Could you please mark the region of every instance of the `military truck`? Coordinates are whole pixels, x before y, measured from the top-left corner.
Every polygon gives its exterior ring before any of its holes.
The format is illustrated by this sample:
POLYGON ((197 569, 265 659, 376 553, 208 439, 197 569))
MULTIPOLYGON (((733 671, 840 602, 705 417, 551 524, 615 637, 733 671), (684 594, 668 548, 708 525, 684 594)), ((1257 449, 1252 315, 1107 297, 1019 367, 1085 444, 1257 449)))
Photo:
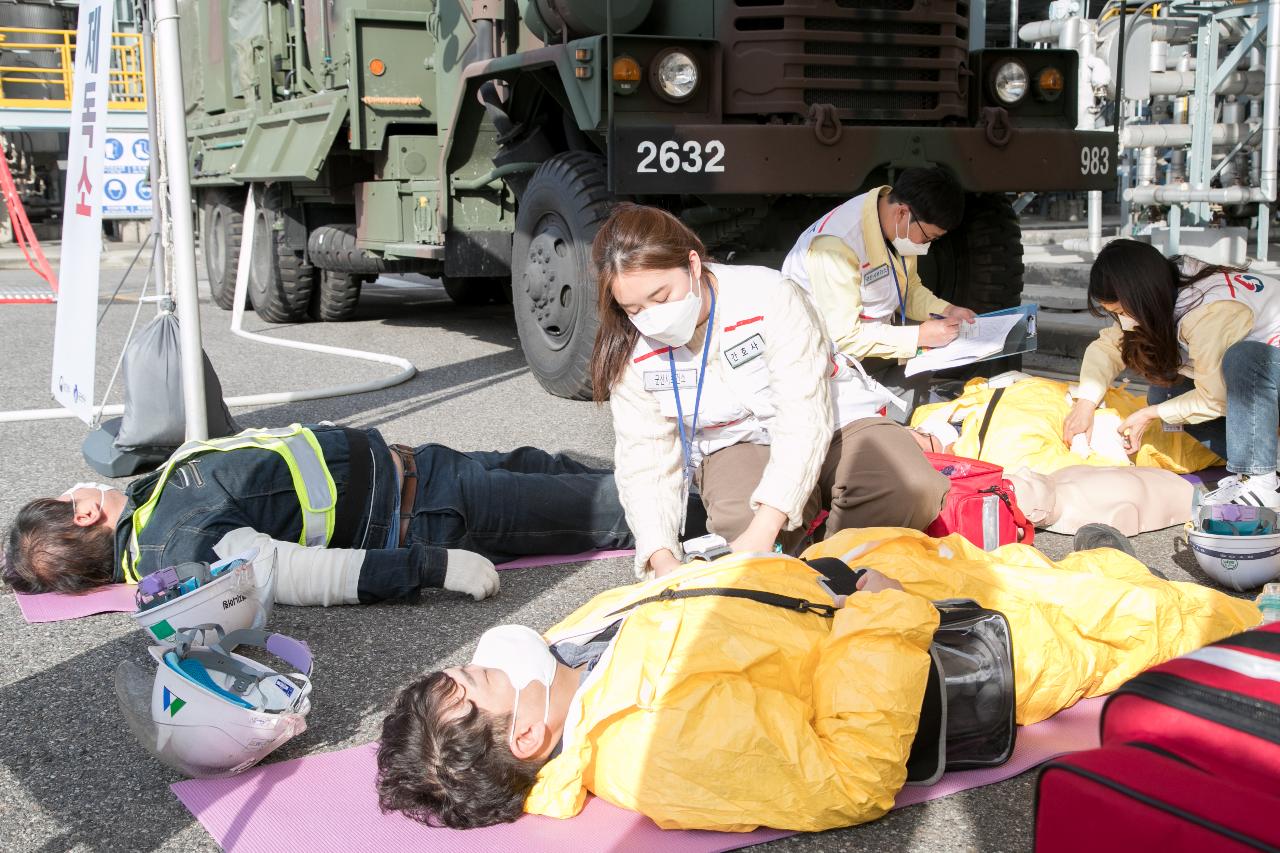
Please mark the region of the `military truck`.
POLYGON ((1021 244, 1007 192, 1104 189, 1114 186, 1115 134, 1076 131, 1076 54, 1057 50, 970 49, 970 2, 957 0, 189 0, 180 7, 191 158, 208 276, 216 303, 230 309, 246 192, 255 192, 258 215, 248 296, 266 321, 342 320, 353 316, 362 284, 384 273, 417 272, 441 277, 449 296, 462 303, 511 299, 521 345, 532 371, 549 392, 573 399, 590 396, 588 358, 597 324, 596 287, 588 259, 591 239, 616 199, 663 205, 692 225, 720 259, 782 255, 805 226, 840 199, 885 181, 910 164, 945 164, 973 194, 965 224, 926 257, 925 276, 940 295, 982 309, 1015 305, 1021 289, 1021 244))

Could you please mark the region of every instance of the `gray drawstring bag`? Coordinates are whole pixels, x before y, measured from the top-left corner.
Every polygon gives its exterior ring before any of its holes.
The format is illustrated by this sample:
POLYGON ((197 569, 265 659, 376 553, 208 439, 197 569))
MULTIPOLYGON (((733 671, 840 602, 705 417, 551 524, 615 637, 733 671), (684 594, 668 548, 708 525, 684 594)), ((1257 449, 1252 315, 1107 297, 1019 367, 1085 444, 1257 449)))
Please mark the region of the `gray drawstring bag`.
MULTIPOLYGON (((111 477, 127 476, 155 469, 185 440, 185 420, 181 366, 181 347, 178 318, 171 312, 163 312, 131 339, 124 353, 122 371, 125 393, 125 411, 122 418, 106 421, 86 438, 82 450, 86 463, 100 474, 111 477)), ((205 380, 205 404, 209 438, 216 438, 240 432, 224 402, 220 382, 206 354, 202 352, 205 380)))

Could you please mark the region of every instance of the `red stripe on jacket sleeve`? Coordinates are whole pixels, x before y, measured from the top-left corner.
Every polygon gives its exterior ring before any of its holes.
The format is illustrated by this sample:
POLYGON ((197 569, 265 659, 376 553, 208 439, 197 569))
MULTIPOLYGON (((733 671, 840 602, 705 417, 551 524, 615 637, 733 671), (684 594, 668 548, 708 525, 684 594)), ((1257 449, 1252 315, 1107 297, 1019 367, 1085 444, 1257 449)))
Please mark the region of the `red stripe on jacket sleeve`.
POLYGON ((670 347, 666 347, 661 349, 649 352, 634 359, 632 363, 639 363, 651 357, 669 353, 673 349, 670 347))
POLYGON ((731 325, 724 327, 723 331, 728 332, 732 331, 740 327, 763 321, 765 319, 763 315, 757 316, 745 319, 731 325))

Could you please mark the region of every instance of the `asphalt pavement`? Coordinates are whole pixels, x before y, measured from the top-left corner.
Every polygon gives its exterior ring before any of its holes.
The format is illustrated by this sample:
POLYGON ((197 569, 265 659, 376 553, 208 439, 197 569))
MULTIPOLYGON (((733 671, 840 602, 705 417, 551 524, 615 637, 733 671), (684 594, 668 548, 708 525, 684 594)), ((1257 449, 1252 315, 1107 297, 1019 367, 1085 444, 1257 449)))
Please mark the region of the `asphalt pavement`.
MULTIPOLYGON (((59 623, 25 625, 12 594, 0 597, 0 724, 0 851, 205 851, 219 848, 167 788, 180 778, 139 749, 115 705, 113 671, 125 659, 146 663, 145 641, 126 614, 110 614, 59 623)), ((612 433, 607 407, 562 400, 545 393, 524 364, 509 307, 464 308, 451 304, 439 284, 416 278, 368 285, 355 322, 272 327, 247 314, 245 327, 275 336, 385 352, 410 359, 420 372, 406 384, 377 392, 334 399, 232 411, 241 425, 266 427, 321 420, 380 429, 389 440, 412 444, 437 441, 460 449, 511 449, 525 444, 565 452, 591 464, 611 463, 612 433)), ((310 728, 267 759, 276 761, 358 745, 375 739, 383 713, 396 688, 417 672, 467 662, 481 631, 494 624, 517 621, 544 630, 598 592, 633 580, 628 559, 502 573, 502 593, 481 603, 447 592, 428 594, 419 604, 317 608, 276 607, 272 628, 310 642, 317 663, 310 728)), ((871 825, 776 841, 766 847, 780 851, 1019 851, 1032 849, 1034 772, 1009 781, 895 812, 871 825)), ((229 334, 229 314, 205 301, 201 311, 205 346, 228 396, 336 385, 386 375, 390 367, 246 342, 229 334)), ((6 528, 18 508, 33 497, 57 494, 74 481, 102 479, 84 464, 79 449, 88 428, 76 419, 0 425, 0 523, 6 528)), ((48 392, 55 306, 0 304, 0 410, 41 409, 54 405, 48 392)), ((97 351, 98 395, 105 389, 134 312, 143 274, 138 270, 121 288, 126 299, 112 306, 101 323, 97 351)), ((1176 553, 1173 530, 1135 539, 1141 557, 1157 573, 1171 579, 1196 579, 1190 555, 1176 553)), ((1042 533, 1036 542, 1053 557, 1069 549, 1068 538, 1042 533)), ((34 284, 29 272, 0 270, 0 287, 34 284)), ((119 280, 119 271, 104 271, 102 291, 109 294, 119 280)), ((142 306, 142 323, 154 315, 154 307, 142 306)))

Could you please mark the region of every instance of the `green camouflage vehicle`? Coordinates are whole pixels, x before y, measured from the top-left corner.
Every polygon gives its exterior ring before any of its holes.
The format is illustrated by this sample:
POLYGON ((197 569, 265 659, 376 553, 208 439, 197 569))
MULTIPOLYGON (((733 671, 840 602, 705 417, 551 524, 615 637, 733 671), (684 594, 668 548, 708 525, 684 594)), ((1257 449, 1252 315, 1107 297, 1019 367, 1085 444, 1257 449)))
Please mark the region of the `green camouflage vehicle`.
POLYGON ((590 395, 587 364, 597 323, 595 283, 588 264, 590 241, 615 199, 632 199, 664 206, 686 219, 720 258, 781 258, 800 231, 838 200, 885 181, 908 164, 946 164, 973 195, 965 225, 928 255, 927 279, 941 296, 984 309, 1017 303, 1023 266, 1017 221, 1004 192, 1111 189, 1116 135, 1076 128, 1076 55, 1070 51, 970 50, 970 3, 954 0, 187 0, 182 7, 189 133, 208 275, 218 304, 230 308, 246 191, 256 192, 258 215, 250 285, 251 304, 267 321, 342 320, 353 315, 362 284, 383 273, 418 272, 441 277, 450 296, 461 303, 511 299, 522 347, 535 376, 551 393, 578 398, 590 395))

